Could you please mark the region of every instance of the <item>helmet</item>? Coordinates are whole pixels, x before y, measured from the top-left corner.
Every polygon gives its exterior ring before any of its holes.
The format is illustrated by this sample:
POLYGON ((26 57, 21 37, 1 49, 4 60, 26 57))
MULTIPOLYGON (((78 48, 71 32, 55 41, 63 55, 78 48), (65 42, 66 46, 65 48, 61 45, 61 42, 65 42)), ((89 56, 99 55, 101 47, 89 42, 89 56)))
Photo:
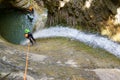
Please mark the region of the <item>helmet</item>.
POLYGON ((25 29, 25 33, 29 33, 31 31, 29 29, 25 29))
POLYGON ((31 7, 30 5, 29 10, 32 11, 33 9, 32 5, 31 7))

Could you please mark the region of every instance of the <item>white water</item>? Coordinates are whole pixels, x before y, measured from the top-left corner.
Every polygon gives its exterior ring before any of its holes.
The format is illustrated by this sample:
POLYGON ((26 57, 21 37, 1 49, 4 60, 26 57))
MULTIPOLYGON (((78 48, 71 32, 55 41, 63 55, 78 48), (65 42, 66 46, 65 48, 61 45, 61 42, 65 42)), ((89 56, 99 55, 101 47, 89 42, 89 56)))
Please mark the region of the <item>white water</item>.
MULTIPOLYGON (((106 38, 95 34, 90 34, 89 32, 89 34, 79 31, 78 30, 66 27, 56 26, 57 27, 53 27, 45 29, 39 31, 34 33, 33 36, 36 38, 41 38, 56 37, 64 37, 71 38, 77 40, 81 42, 83 42, 91 46, 95 47, 99 47, 104 49, 109 52, 118 57, 120 57, 120 45, 106 38)), ((22 43, 23 44, 27 43, 26 42, 26 41, 22 43)))

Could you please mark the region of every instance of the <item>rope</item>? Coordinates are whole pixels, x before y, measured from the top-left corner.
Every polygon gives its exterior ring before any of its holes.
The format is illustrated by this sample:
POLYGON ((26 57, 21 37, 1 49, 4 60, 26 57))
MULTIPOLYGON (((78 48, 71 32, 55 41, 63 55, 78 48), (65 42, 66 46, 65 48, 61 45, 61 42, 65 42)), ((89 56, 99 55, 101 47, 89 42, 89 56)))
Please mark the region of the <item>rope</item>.
POLYGON ((24 76, 24 80, 27 80, 27 76, 26 78, 28 67, 28 56, 30 48, 30 46, 28 42, 28 47, 26 57, 26 63, 24 76))

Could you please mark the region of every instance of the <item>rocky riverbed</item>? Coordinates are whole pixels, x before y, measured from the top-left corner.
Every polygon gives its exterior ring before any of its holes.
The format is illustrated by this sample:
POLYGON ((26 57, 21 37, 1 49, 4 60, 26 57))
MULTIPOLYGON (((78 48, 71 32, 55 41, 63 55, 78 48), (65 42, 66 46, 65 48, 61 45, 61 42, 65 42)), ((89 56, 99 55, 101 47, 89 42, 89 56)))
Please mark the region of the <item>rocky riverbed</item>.
MULTIPOLYGON (((120 75, 120 59, 101 49, 95 48, 90 47, 84 44, 77 41, 72 40, 67 38, 47 38, 45 39, 41 39, 37 40, 37 42, 34 46, 30 46, 29 57, 27 80, 120 80, 119 73, 120 75)), ((0 80, 22 80, 24 75, 25 61, 27 51, 28 53, 27 46, 14 45, 6 42, 2 40, 0 40, 0 76, 1 76, 0 80)))

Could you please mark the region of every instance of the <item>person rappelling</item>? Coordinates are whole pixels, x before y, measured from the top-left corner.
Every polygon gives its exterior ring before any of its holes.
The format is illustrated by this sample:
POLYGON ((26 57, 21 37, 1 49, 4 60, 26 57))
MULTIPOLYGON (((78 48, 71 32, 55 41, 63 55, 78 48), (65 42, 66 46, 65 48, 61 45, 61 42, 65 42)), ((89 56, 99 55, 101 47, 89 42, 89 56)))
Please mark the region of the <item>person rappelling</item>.
POLYGON ((32 44, 36 43, 36 41, 33 36, 29 29, 25 29, 25 31, 24 36, 28 39, 29 39, 31 44, 34 45, 32 44))
POLYGON ((29 14, 27 14, 28 18, 30 21, 31 23, 33 21, 34 17, 34 10, 32 6, 30 6, 28 10, 29 14))

